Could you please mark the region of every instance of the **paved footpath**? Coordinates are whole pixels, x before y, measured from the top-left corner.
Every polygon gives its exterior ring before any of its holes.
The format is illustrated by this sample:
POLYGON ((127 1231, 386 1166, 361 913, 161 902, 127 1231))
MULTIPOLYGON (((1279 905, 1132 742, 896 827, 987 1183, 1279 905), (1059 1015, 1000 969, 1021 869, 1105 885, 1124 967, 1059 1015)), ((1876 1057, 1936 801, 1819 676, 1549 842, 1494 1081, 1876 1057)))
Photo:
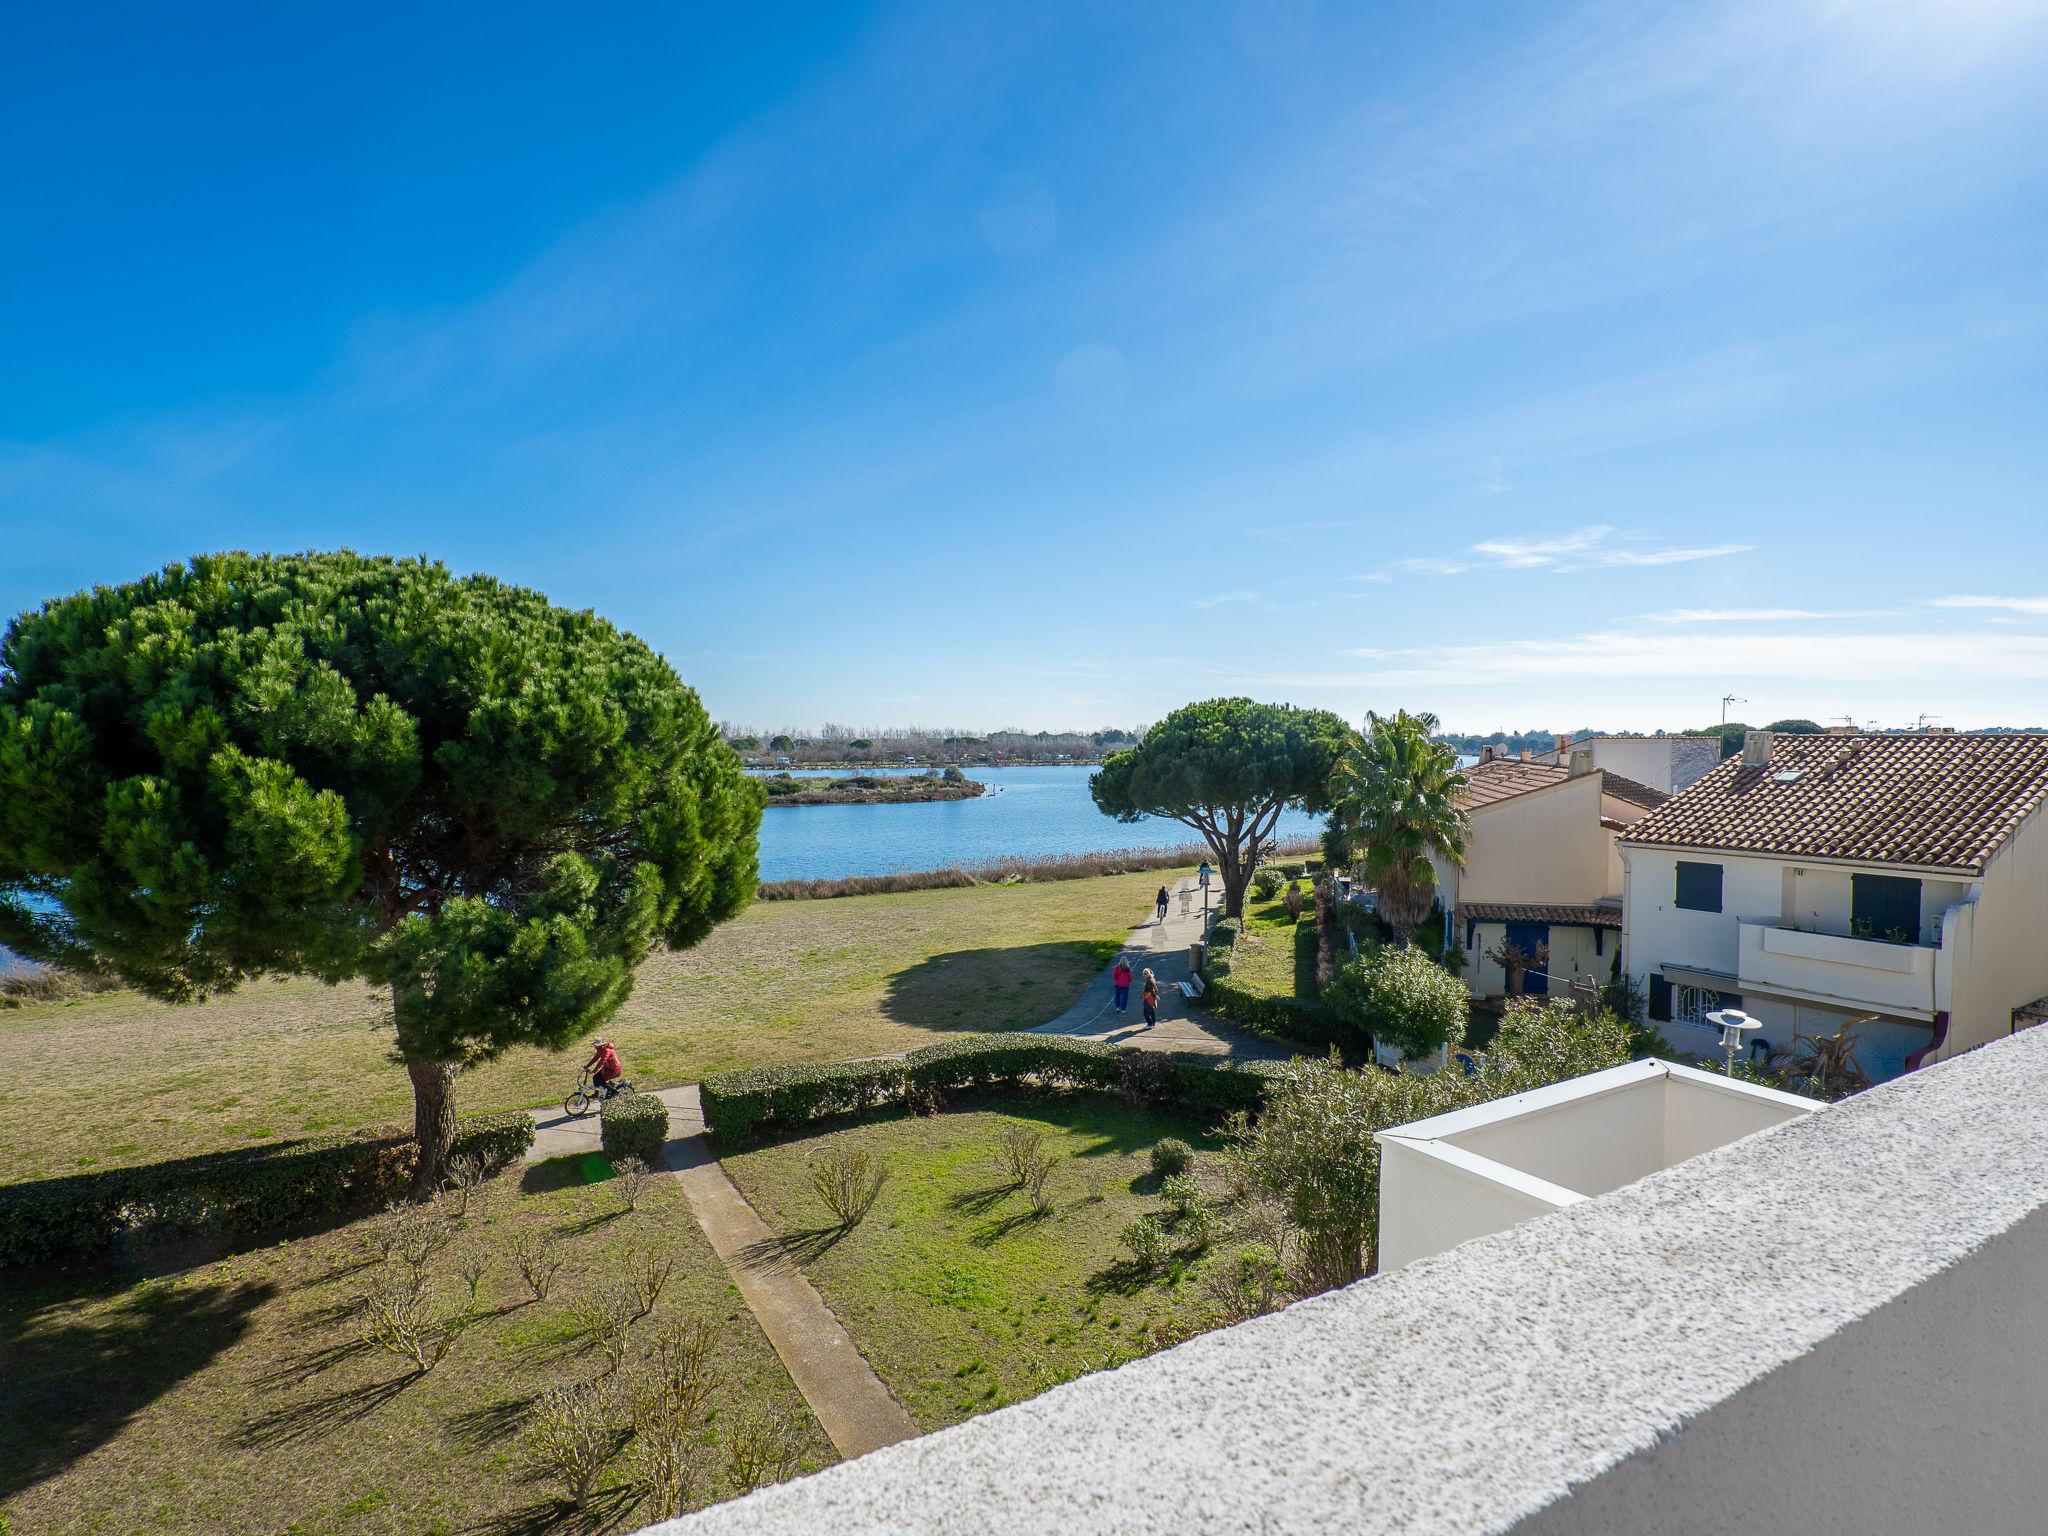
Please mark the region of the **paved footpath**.
MULTIPOLYGON (((912 1419, 872 1370, 838 1320, 785 1251, 780 1235, 762 1219, 727 1175, 709 1146, 696 1085, 655 1091, 670 1112, 670 1137, 663 1151, 668 1172, 680 1183, 697 1221, 840 1456, 850 1458, 919 1433, 912 1419)), ((532 1111, 538 1128, 529 1161, 600 1150, 598 1113, 572 1119, 558 1109, 532 1111)))
MULTIPOLYGON (((1113 1011, 1113 961, 1085 989, 1080 999, 1062 1015, 1027 1032, 1073 1035, 1141 1049, 1196 1052, 1245 1058, 1281 1059, 1293 1054, 1280 1045, 1232 1025, 1184 998, 1177 984, 1190 976, 1189 946, 1204 934, 1202 894, 1196 877, 1181 877, 1171 892, 1166 920, 1150 919, 1132 931, 1119 955, 1129 960, 1135 977, 1127 1015, 1113 1011), (1143 970, 1150 967, 1160 983, 1159 1022, 1147 1028, 1139 999, 1143 970)), ((1211 886, 1212 915, 1221 901, 1220 886, 1211 886)))

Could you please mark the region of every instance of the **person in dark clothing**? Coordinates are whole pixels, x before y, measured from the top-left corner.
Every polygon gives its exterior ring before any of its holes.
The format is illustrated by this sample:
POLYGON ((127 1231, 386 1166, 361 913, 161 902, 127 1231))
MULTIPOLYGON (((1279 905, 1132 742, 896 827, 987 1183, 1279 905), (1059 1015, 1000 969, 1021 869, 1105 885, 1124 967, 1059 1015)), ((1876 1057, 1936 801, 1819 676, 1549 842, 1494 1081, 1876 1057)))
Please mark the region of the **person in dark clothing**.
POLYGON ((1158 1018, 1157 1009, 1159 996, 1158 983, 1151 969, 1147 967, 1143 973, 1143 985, 1141 998, 1144 1020, 1148 1027, 1156 1025, 1158 1018))
POLYGON ((1156 904, 1159 922, 1163 924, 1166 918, 1169 904, 1169 889, 1162 884, 1156 896, 1156 904))

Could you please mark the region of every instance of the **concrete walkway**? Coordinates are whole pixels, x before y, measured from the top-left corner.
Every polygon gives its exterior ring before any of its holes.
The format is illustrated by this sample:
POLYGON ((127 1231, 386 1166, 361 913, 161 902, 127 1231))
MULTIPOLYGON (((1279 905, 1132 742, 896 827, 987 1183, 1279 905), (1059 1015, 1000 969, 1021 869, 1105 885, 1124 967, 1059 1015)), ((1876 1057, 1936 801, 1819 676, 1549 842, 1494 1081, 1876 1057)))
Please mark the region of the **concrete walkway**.
MULTIPOLYGON (((833 1313, 789 1256, 788 1244, 758 1214, 726 1174, 707 1143, 698 1087, 689 1085, 654 1092, 670 1110, 670 1137, 664 1149, 665 1170, 679 1181, 696 1220, 841 1457, 848 1458, 919 1434, 914 1422, 873 1371, 833 1313)), ((600 1124, 596 1111, 572 1119, 556 1108, 532 1111, 538 1131, 528 1160, 600 1151, 600 1124)))
POLYGON ((847 1458, 918 1435, 917 1426, 864 1359, 842 1325, 791 1258, 785 1239, 764 1221, 729 1178, 708 1145, 698 1091, 692 1086, 672 1092, 682 1097, 671 1102, 671 1137, 664 1151, 668 1168, 681 1184, 695 1216, 797 1386, 841 1456, 847 1458))
MULTIPOLYGON (((1198 880, 1182 876, 1170 893, 1168 915, 1162 923, 1154 917, 1133 930, 1120 954, 1131 963, 1134 979, 1128 1014, 1120 1015, 1113 1010, 1113 961, 1086 987, 1080 999, 1062 1015, 1026 1032, 1072 1035, 1139 1049, 1195 1052, 1244 1058, 1284 1059, 1294 1053, 1278 1043, 1242 1030, 1181 996, 1177 983, 1190 977, 1189 946, 1203 936, 1202 897, 1198 880), (1144 969, 1151 968, 1160 983, 1159 1023, 1146 1027, 1140 1001, 1144 969)), ((1211 885, 1211 915, 1221 906, 1221 886, 1211 885)))

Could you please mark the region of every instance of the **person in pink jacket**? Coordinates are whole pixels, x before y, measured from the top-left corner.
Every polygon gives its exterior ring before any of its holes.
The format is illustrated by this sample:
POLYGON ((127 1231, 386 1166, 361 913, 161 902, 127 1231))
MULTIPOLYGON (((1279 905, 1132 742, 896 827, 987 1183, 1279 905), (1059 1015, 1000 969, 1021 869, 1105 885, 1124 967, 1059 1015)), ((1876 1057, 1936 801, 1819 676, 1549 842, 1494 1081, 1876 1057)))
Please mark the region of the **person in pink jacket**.
POLYGON ((1127 1013, 1133 976, 1133 972, 1126 959, 1120 956, 1112 972, 1112 978, 1114 989, 1114 1009, 1120 1014, 1127 1013))

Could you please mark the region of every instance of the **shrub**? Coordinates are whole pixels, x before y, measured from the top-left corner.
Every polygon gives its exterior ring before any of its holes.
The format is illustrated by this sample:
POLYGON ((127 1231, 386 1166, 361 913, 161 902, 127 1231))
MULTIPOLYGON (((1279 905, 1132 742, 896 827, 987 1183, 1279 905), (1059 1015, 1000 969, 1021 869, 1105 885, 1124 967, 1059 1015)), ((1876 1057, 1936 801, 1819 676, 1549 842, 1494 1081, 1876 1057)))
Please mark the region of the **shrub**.
POLYGON ((733 1493, 742 1495, 763 1486, 788 1479, 796 1469, 801 1452, 801 1432, 795 1420, 787 1415, 743 1407, 731 1416, 726 1432, 726 1475, 733 1493))
POLYGON ((1134 1220, 1122 1229, 1119 1238, 1130 1257, 1131 1268, 1147 1276, 1157 1273, 1165 1264, 1171 1255, 1173 1245, 1164 1225, 1156 1215, 1147 1215, 1134 1220))
POLYGON ((591 1340, 603 1354, 610 1370, 616 1372, 623 1360, 631 1324, 640 1316, 633 1293, 626 1288, 609 1287, 580 1298, 572 1305, 571 1312, 582 1335, 591 1340))
POLYGON ((1257 1034, 1324 1051, 1333 1045, 1353 1055, 1363 1052, 1365 1042, 1361 1031, 1340 1017, 1323 1000, 1249 991, 1232 982, 1227 966, 1219 970, 1212 964, 1203 1001, 1213 1012, 1257 1034))
POLYGON ((843 1230, 859 1224, 872 1209, 887 1178, 887 1170, 868 1148, 855 1146, 827 1150, 807 1166, 814 1189, 843 1230))
POLYGON ((467 1306, 442 1317, 434 1317, 423 1275, 417 1272, 402 1274, 386 1271, 360 1299, 363 1340, 412 1363, 416 1374, 427 1375, 443 1360, 475 1317, 467 1306))
POLYGON ((1162 1199, 1168 1210, 1177 1218, 1184 1219, 1203 1209, 1203 1196, 1200 1187, 1189 1174, 1183 1172, 1170 1175, 1163 1180, 1161 1191, 1162 1199))
POLYGON ((1168 1136, 1155 1143, 1150 1152, 1150 1170, 1163 1180, 1188 1173, 1194 1162, 1194 1150, 1186 1141, 1168 1136))
POLYGON ((1285 880, 1280 870, 1270 865, 1258 869, 1252 878, 1252 887, 1256 896, 1263 900, 1271 900, 1279 894, 1285 880))
POLYGON ((601 1148, 615 1166, 630 1158, 637 1158, 647 1167, 663 1167, 669 1120, 666 1104, 654 1094, 622 1094, 604 1101, 600 1116, 601 1148))
POLYGON ((1205 1289, 1227 1323, 1235 1323, 1274 1310, 1285 1297, 1287 1277, 1284 1266, 1270 1247, 1254 1242, 1222 1260, 1208 1276, 1205 1289))
POLYGON ((1470 1017, 1470 996, 1464 985, 1420 949, 1395 945, 1343 965, 1324 992, 1324 1001, 1336 1015, 1411 1059, 1420 1058, 1463 1039, 1470 1017))
POLYGON ((1298 922, 1302 914, 1305 899, 1304 894, 1298 881, 1292 881, 1287 887, 1285 893, 1285 907, 1291 919, 1298 922))
POLYGON ((715 1138, 738 1143, 769 1130, 785 1130, 834 1115, 860 1112, 904 1097, 906 1069, 900 1060, 878 1060, 785 1067, 745 1069, 708 1078, 699 1089, 708 1130, 715 1138))
POLYGON ((1077 1088, 1113 1088, 1118 1085, 1117 1049, 1103 1042, 1066 1036, 1018 1033, 960 1036, 910 1052, 903 1064, 909 1087, 936 1095, 969 1088, 1018 1085, 1029 1079, 1044 1085, 1077 1088))
POLYGON ((554 1389, 543 1394, 523 1437, 521 1460, 531 1477, 558 1482, 576 1509, 582 1511, 601 1476, 623 1450, 629 1433, 619 1410, 617 1390, 607 1377, 596 1381, 554 1389))
POLYGON ((555 1277, 564 1261, 553 1245, 544 1237, 532 1236, 519 1239, 514 1249, 515 1263, 535 1301, 546 1301, 555 1277))
MULTIPOLYGON (((386 1131, 324 1136, 0 1188, 0 1267, 36 1262, 92 1259, 107 1256, 124 1235, 140 1232, 169 1238, 208 1233, 239 1237, 305 1219, 376 1208, 407 1187, 417 1152, 409 1132, 386 1131)), ((459 1119, 450 1155, 473 1158, 493 1173, 529 1149, 536 1130, 529 1114, 517 1111, 459 1119)))
POLYGON ((638 1380, 634 1413, 635 1447, 657 1518, 672 1518, 685 1510, 697 1482, 698 1422, 718 1385, 713 1361, 718 1332, 706 1318, 675 1324, 658 1336, 638 1380))

